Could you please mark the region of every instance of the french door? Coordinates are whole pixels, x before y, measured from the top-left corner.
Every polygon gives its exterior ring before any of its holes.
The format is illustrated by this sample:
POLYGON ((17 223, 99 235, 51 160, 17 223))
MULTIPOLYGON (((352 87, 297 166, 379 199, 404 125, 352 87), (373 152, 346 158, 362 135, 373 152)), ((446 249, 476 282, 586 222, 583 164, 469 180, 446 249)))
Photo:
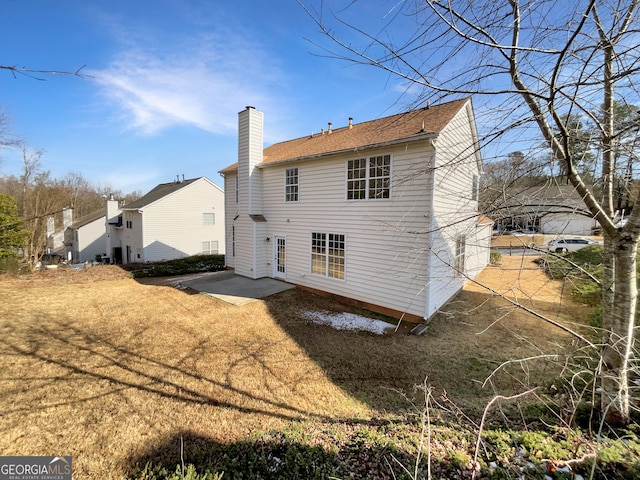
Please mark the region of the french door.
POLYGON ((274 253, 275 259, 274 277, 279 279, 286 280, 286 241, 285 237, 275 236, 275 240, 274 245, 275 251, 274 253))

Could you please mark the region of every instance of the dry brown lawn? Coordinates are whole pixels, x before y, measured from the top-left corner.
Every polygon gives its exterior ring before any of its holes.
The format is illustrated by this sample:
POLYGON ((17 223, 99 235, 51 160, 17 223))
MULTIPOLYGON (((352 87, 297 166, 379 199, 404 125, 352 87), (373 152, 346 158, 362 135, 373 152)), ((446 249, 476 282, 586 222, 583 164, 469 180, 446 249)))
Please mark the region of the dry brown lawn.
MULTIPOLYGON (((569 341, 562 331, 516 309, 472 284, 435 318, 424 336, 407 335, 406 328, 387 336, 341 331, 308 323, 299 316, 300 309, 340 309, 345 307, 295 289, 239 308, 204 295, 194 295, 168 287, 141 285, 116 267, 101 266, 84 271, 45 272, 22 278, 0 277, 0 400, 0 452, 5 455, 73 455, 75 478, 122 478, 149 450, 165 448, 167 440, 185 432, 221 444, 243 440, 256 431, 276 430, 298 420, 322 424, 363 421, 403 415, 409 406, 399 391, 411 394, 414 385, 427 381, 463 408, 480 408, 492 394, 492 389, 479 387, 490 371, 505 360, 558 350, 569 341)), ((585 309, 562 299, 561 282, 549 282, 529 258, 506 257, 500 267, 488 267, 479 279, 557 319, 578 322, 585 309)), ((510 376, 496 376, 498 387, 519 392, 522 386, 510 376)), ((535 374, 541 379, 554 373, 540 369, 535 374)))

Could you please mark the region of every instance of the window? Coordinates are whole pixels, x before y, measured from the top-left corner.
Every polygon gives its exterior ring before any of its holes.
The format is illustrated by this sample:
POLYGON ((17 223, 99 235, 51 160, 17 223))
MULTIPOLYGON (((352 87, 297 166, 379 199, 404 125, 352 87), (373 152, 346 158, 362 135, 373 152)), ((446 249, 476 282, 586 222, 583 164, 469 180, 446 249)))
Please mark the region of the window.
POLYGON ((213 255, 218 254, 218 241, 203 241, 202 244, 202 252, 200 252, 204 255, 213 255))
POLYGON ((203 213, 203 225, 206 226, 210 226, 215 225, 215 213, 203 213))
POLYGON ((347 199, 351 200, 364 199, 385 199, 390 197, 390 181, 391 159, 390 155, 382 155, 373 157, 350 160, 347 163, 347 199))
POLYGON ((358 159, 356 160, 349 160, 347 167, 347 199, 351 200, 354 199, 366 199, 366 159, 358 159))
POLYGON ((390 155, 380 156, 369 158, 369 183, 368 198, 389 198, 390 172, 390 158, 390 155))
POLYGON ((235 257, 236 255, 235 251, 236 241, 236 236, 235 225, 232 225, 232 237, 231 241, 232 245, 232 256, 235 257))
POLYGON ((238 175, 236 175, 235 180, 235 203, 238 203, 239 199, 239 182, 238 175))
POLYGON ((298 197, 299 183, 298 168, 290 168, 285 170, 285 202, 298 202, 298 197))
POLYGON ((127 220, 126 223, 126 227, 127 229, 131 229, 133 228, 132 226, 132 222, 131 220, 127 220))
POLYGON ((478 200, 479 182, 479 176, 474 174, 472 178, 472 183, 471 200, 476 201, 478 200))
POLYGON ((345 235, 340 234, 312 233, 311 244, 311 269, 312 273, 339 279, 344 279, 345 269, 345 235))
POLYGON ((455 265, 454 275, 459 276, 463 275, 465 271, 465 259, 466 239, 466 235, 462 234, 459 234, 456 239, 455 265))

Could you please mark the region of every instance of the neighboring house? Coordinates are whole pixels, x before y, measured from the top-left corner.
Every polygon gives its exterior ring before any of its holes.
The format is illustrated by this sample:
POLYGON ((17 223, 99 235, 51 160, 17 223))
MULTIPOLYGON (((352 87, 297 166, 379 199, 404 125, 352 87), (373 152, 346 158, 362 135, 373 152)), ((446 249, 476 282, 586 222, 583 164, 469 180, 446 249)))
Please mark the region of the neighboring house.
POLYGON ((143 197, 124 206, 119 206, 118 201, 111 198, 105 201, 105 208, 77 220, 65 232, 66 243, 71 246, 74 262, 94 261, 98 258, 109 263, 149 262, 167 260, 200 254, 224 254, 224 191, 205 177, 195 179, 181 180, 158 185, 143 197))
POLYGON ((105 200, 105 207, 74 221, 65 231, 65 243, 70 249, 71 261, 78 263, 102 261, 121 263, 121 258, 114 254, 111 244, 112 239, 117 238, 118 230, 122 225, 122 217, 118 201, 111 197, 105 200))
POLYGON ((117 261, 121 259, 121 263, 162 261, 200 254, 225 254, 225 232, 224 191, 204 176, 196 179, 179 180, 169 183, 160 184, 141 198, 122 207, 121 213, 110 216, 107 222, 113 227, 114 235, 107 238, 107 253, 117 261))
POLYGON ((575 235, 592 235, 594 230, 599 227, 598 222, 593 219, 583 200, 572 185, 558 184, 551 178, 540 185, 520 188, 510 188, 495 194, 496 198, 490 207, 490 214, 495 221, 495 226, 498 231, 522 230, 554 235, 562 234, 575 235))
POLYGON ((66 207, 59 214, 48 217, 46 227, 46 253, 56 253, 61 255, 66 259, 68 259, 70 253, 65 242, 65 231, 72 224, 73 208, 66 207))
POLYGON ((91 262, 95 261, 97 256, 105 254, 106 237, 105 228, 105 210, 102 209, 85 216, 72 223, 70 227, 65 230, 65 243, 70 246, 73 262, 78 263, 91 262))
POLYGON ((372 121, 347 126, 308 136, 272 145, 263 150, 263 113, 251 107, 239 113, 239 162, 220 171, 225 181, 226 211, 227 265, 240 275, 252 278, 271 277, 284 280, 313 291, 329 293, 369 309, 413 321, 429 318, 488 264, 492 221, 478 214, 478 178, 482 169, 471 99, 462 99, 372 121))

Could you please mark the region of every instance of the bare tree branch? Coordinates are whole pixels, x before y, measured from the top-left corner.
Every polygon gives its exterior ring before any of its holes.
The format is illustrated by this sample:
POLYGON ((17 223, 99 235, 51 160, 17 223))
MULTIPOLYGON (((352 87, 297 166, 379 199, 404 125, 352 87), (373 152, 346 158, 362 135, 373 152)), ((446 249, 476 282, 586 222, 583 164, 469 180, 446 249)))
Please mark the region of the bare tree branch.
POLYGON ((46 70, 31 69, 26 67, 9 66, 5 65, 0 65, 0 70, 6 70, 12 73, 15 79, 19 75, 24 75, 30 78, 41 81, 46 81, 42 76, 54 75, 71 76, 82 78, 92 78, 91 76, 83 74, 82 71, 86 66, 85 64, 74 72, 68 71, 46 70))

